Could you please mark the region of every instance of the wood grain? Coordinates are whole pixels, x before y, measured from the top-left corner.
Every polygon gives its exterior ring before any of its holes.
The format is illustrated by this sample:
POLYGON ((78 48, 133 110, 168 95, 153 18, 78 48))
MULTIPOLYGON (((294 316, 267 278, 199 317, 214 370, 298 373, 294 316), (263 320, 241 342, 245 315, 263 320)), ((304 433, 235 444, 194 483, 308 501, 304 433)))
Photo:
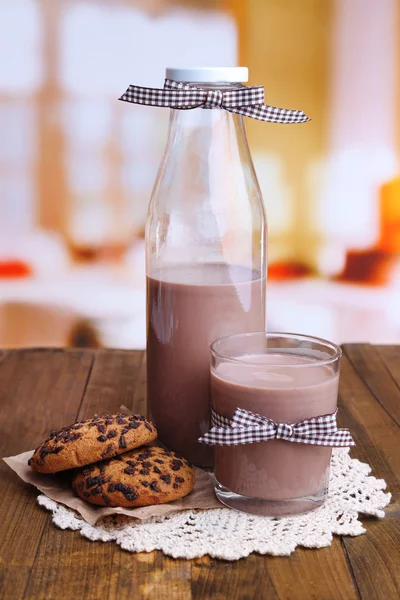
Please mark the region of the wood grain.
MULTIPOLYGON (((397 423, 397 408, 400 404, 400 347, 345 346, 340 387, 340 421, 351 428, 358 444, 352 454, 371 465, 376 476, 385 478, 394 497, 385 520, 366 519, 367 534, 354 538, 335 538, 329 548, 317 550, 298 549, 289 557, 262 556, 255 554, 236 562, 219 561, 206 556, 192 561, 174 560, 158 552, 135 554, 124 552, 113 543, 91 543, 76 532, 55 529, 49 513, 37 507, 35 491, 21 482, 4 464, 0 465, 0 492, 0 598, 7 600, 37 600, 82 598, 95 600, 99 598, 181 600, 193 599, 234 600, 358 600, 397 600, 400 595, 399 550, 400 544, 400 484, 399 427, 397 423)), ((3 456, 17 453, 35 446, 50 430, 91 414, 118 410, 121 403, 139 413, 145 412, 145 358, 143 353, 113 350, 83 351, 24 350, 0 352, 0 449, 3 456)))
MULTIPOLYGON (((386 514, 392 517, 379 523, 370 519, 368 526, 368 535, 355 538, 343 537, 342 541, 357 588, 362 598, 385 599, 399 597, 397 589, 400 578, 400 541, 399 537, 400 511, 399 495, 400 489, 400 455, 399 451, 400 429, 392 412, 393 399, 388 400, 388 395, 396 393, 392 384, 388 379, 388 372, 377 350, 373 346, 346 345, 342 362, 340 388, 341 422, 353 431, 357 446, 352 451, 352 455, 371 465, 374 475, 385 479, 389 490, 393 496, 391 505, 386 510, 386 514), (365 356, 370 357, 366 363, 365 356), (379 535, 384 536, 379 541, 379 535)), ((397 389, 397 403, 400 401, 400 393, 397 389)))
MULTIPOLYGON (((352 451, 353 456, 370 464, 374 473, 385 480, 394 498, 392 505, 388 508, 388 512, 397 511, 400 507, 400 459, 399 444, 400 436, 399 426, 383 406, 379 403, 362 378, 361 372, 355 370, 347 355, 349 347, 345 346, 341 367, 341 373, 339 391, 339 423, 349 428, 352 432, 356 442, 356 446, 352 451)), ((383 377, 384 366, 381 372, 377 372, 377 377, 383 377)))
MULTIPOLYGON (((65 536, 65 532, 56 530, 50 526, 38 550, 30 582, 25 597, 34 599, 59 598, 61 593, 66 598, 80 597, 83 588, 88 598, 100 598, 108 595, 113 566, 114 544, 90 544, 88 548, 86 540, 76 535, 65 536), (53 556, 68 556, 70 560, 54 569, 53 556), (75 576, 71 579, 71 569, 75 576)), ((99 350, 94 353, 91 374, 84 391, 76 418, 86 418, 96 413, 118 412, 121 405, 132 407, 135 389, 138 378, 138 370, 142 361, 142 353, 136 352, 99 350)))
POLYGON ((352 365, 376 399, 386 410, 391 417, 400 425, 400 415, 399 386, 392 374, 391 370, 400 375, 400 352, 393 351, 393 347, 388 351, 382 348, 380 352, 373 346, 366 344, 358 345, 354 344, 344 346, 345 353, 352 365), (388 364, 390 359, 390 369, 388 364))
POLYGON ((342 539, 348 555, 361 598, 377 600, 397 600, 400 596, 400 520, 398 515, 379 522, 370 518, 366 522, 367 534, 354 538, 348 537, 342 539))
MULTIPOLYGON (((92 363, 92 353, 77 351, 23 351, 4 353, 0 364, 0 456, 13 455, 34 447, 53 429, 74 421, 82 398, 92 363)), ((0 508, 1 519, 0 524, 0 595, 4 599, 22 598, 33 566, 43 532, 48 532, 50 523, 49 515, 39 509, 36 503, 36 493, 34 489, 20 481, 1 460, 0 462, 0 479, 1 483, 0 508)))

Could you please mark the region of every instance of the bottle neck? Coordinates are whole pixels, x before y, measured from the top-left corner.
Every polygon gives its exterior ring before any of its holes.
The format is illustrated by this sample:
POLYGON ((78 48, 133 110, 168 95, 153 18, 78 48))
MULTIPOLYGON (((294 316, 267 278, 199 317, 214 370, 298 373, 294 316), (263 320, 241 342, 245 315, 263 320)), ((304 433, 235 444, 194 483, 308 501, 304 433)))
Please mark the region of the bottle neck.
MULTIPOLYGON (((243 116, 218 108, 207 109, 201 108, 187 110, 171 110, 167 151, 176 158, 180 157, 185 163, 189 158, 192 162, 196 156, 215 165, 240 160, 251 160, 248 145, 243 116)), ((245 87, 239 83, 190 83, 189 85, 206 90, 219 90, 223 91, 245 87)))

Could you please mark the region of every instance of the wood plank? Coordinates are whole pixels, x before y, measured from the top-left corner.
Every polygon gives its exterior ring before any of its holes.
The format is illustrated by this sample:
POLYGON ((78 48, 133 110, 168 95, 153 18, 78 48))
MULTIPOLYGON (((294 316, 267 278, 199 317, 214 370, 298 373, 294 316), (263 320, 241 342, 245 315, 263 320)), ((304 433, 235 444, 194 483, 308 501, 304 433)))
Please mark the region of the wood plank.
POLYGON ((353 538, 349 537, 344 538, 345 547, 348 554, 362 599, 369 600, 398 600, 400 596, 400 517, 396 516, 381 521, 371 520, 367 523, 367 534, 353 538))
MULTIPOLYGON (((114 551, 111 573, 110 597, 117 597, 122 600, 138 597, 145 599, 150 598, 157 598, 169 600, 185 600, 191 597, 191 562, 184 560, 175 560, 165 556, 161 552, 141 553, 135 555, 114 551)), ((126 404, 134 412, 145 415, 147 411, 146 400, 146 362, 145 353, 141 354, 137 375, 136 384, 131 404, 126 404)))
POLYGON ((132 411, 140 414, 147 415, 146 383, 147 379, 146 362, 146 354, 143 352, 140 368, 138 374, 138 379, 135 391, 133 400, 132 411))
MULTIPOLYGON (((345 346, 342 363, 339 399, 341 424, 350 428, 358 445, 351 451, 352 455, 370 464, 373 470, 373 475, 386 480, 389 490, 393 495, 393 502, 386 510, 386 514, 392 517, 380 522, 366 518, 367 535, 354 538, 344 536, 342 540, 356 584, 362 598, 374 599, 387 598, 398 598, 393 592, 398 580, 398 545, 395 553, 398 522, 400 482, 400 456, 398 451, 399 439, 399 427, 373 394, 363 379, 364 375, 359 363, 358 373, 347 356, 349 346, 345 346), (380 560, 374 559, 379 550, 380 560)), ((375 362, 375 377, 379 378, 386 368, 375 362)))
POLYGON ((252 554, 244 560, 232 562, 214 560, 206 557, 192 561, 192 599, 225 598, 232 598, 232 600, 294 600, 308 600, 313 597, 322 600, 356 600, 358 596, 353 584, 339 539, 335 538, 331 546, 317 551, 298 549, 289 557, 275 557, 252 554))
MULTIPOLYGON (((119 576, 113 570, 113 555, 119 551, 113 543, 93 543, 83 538, 77 533, 57 530, 49 519, 46 532, 36 556, 32 571, 32 576, 24 598, 34 599, 61 598, 84 597, 88 600, 107 597, 112 575, 119 576)), ((142 352, 114 350, 98 350, 93 353, 94 358, 91 373, 79 411, 78 418, 86 418, 96 413, 117 412, 122 404, 131 408, 138 379, 137 373, 142 361, 142 352)))
POLYGON ((47 600, 51 599, 66 600, 84 598, 88 600, 95 600, 108 597, 110 566, 114 547, 113 543, 91 542, 84 538, 77 532, 67 530, 63 531, 55 527, 51 520, 49 513, 47 513, 49 518, 43 534, 28 584, 22 597, 29 600, 47 600))
POLYGON ((393 496, 393 502, 387 510, 388 514, 400 509, 400 479, 399 427, 377 400, 361 377, 357 372, 346 355, 347 350, 345 346, 345 353, 342 359, 339 392, 339 411, 338 420, 340 425, 347 427, 352 431, 357 445, 351 451, 352 456, 371 465, 374 475, 385 480, 389 490, 393 496))
POLYGON ((98 350, 93 353, 95 358, 90 378, 78 416, 81 420, 97 413, 118 412, 122 404, 132 410, 139 384, 139 372, 143 359, 144 352, 138 351, 113 350, 98 350))
POLYGON ((233 600, 261 600, 265 599, 276 600, 280 598, 275 589, 269 571, 270 560, 266 557, 252 554, 244 560, 231 562, 212 559, 208 556, 196 559, 192 564, 192 600, 199 600, 231 598, 233 600))
POLYGON ((384 363, 386 368, 395 382, 400 391, 400 346, 386 345, 378 345, 374 347, 376 351, 381 357, 384 363))
POLYGON ((400 427, 400 396, 399 385, 386 365, 386 359, 391 355, 391 368, 400 375, 400 352, 385 352, 384 350, 378 351, 374 346, 367 344, 349 344, 344 346, 344 351, 354 368, 363 380, 378 402, 383 406, 400 427))
MULTIPOLYGON (((91 352, 77 351, 65 352, 61 350, 21 350, 3 353, 0 365, 0 456, 13 455, 34 447, 53 429, 74 420, 80 405, 92 362, 91 352)), ((1 578, 0 597, 8 600, 22 597, 40 542, 43 532, 48 525, 49 515, 39 509, 36 502, 37 493, 32 487, 25 484, 0 460, 0 512, 2 516, 0 523, 0 564, 1 578)))
POLYGON ((192 599, 191 586, 191 561, 183 560, 176 560, 165 556, 160 552, 142 553, 134 555, 119 551, 114 554, 113 567, 111 577, 110 598, 118 598, 118 600, 131 600, 135 598, 142 600, 187 600, 192 599))
POLYGON ((308 600, 312 598, 320 600, 351 600, 359 598, 356 587, 352 580, 346 559, 341 546, 340 539, 335 537, 330 547, 316 550, 310 549, 296 549, 295 553, 289 557, 276 557, 268 562, 270 574, 280 600, 308 600))

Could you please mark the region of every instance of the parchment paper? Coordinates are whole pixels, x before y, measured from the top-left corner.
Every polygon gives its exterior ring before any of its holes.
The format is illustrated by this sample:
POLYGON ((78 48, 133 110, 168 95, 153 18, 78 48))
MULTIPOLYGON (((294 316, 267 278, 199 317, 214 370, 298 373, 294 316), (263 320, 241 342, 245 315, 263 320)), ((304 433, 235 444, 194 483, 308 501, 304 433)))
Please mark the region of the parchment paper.
POLYGON ((12 457, 3 458, 7 465, 25 482, 34 486, 42 493, 50 498, 67 506, 77 511, 85 521, 92 525, 96 524, 102 518, 110 515, 121 514, 143 520, 189 509, 195 509, 222 508, 222 505, 215 496, 212 476, 206 472, 195 467, 195 486, 191 493, 182 499, 165 504, 130 509, 119 507, 97 507, 88 503, 76 496, 70 486, 71 478, 71 472, 65 471, 58 474, 48 475, 34 472, 27 464, 34 451, 29 451, 12 457))

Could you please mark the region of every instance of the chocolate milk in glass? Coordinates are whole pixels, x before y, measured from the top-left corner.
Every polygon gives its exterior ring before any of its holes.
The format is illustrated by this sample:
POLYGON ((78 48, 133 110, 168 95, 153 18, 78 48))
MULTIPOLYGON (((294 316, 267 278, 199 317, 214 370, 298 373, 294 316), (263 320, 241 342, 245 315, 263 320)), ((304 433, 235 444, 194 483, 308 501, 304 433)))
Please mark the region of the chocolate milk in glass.
MULTIPOLYGON (((237 407, 268 417, 278 423, 295 423, 305 419, 335 412, 337 403, 339 375, 328 365, 313 366, 313 360, 306 357, 274 354, 243 356, 240 362, 219 364, 212 372, 211 380, 213 408, 220 414, 231 419, 237 407), (308 364, 307 368, 295 368, 303 366, 308 364)), ((217 481, 234 493, 249 497, 279 501, 318 495, 328 484, 331 448, 277 440, 269 440, 264 442, 227 447, 219 446, 215 448, 215 473, 217 481)))
POLYGON ((264 281, 259 272, 242 267, 219 264, 204 264, 172 267, 160 273, 155 272, 147 278, 148 324, 147 352, 148 368, 148 386, 150 417, 156 424, 160 438, 167 447, 179 452, 196 464, 203 466, 212 464, 213 448, 197 442, 198 438, 209 429, 210 377, 209 348, 212 341, 221 336, 234 333, 264 330, 264 281))

